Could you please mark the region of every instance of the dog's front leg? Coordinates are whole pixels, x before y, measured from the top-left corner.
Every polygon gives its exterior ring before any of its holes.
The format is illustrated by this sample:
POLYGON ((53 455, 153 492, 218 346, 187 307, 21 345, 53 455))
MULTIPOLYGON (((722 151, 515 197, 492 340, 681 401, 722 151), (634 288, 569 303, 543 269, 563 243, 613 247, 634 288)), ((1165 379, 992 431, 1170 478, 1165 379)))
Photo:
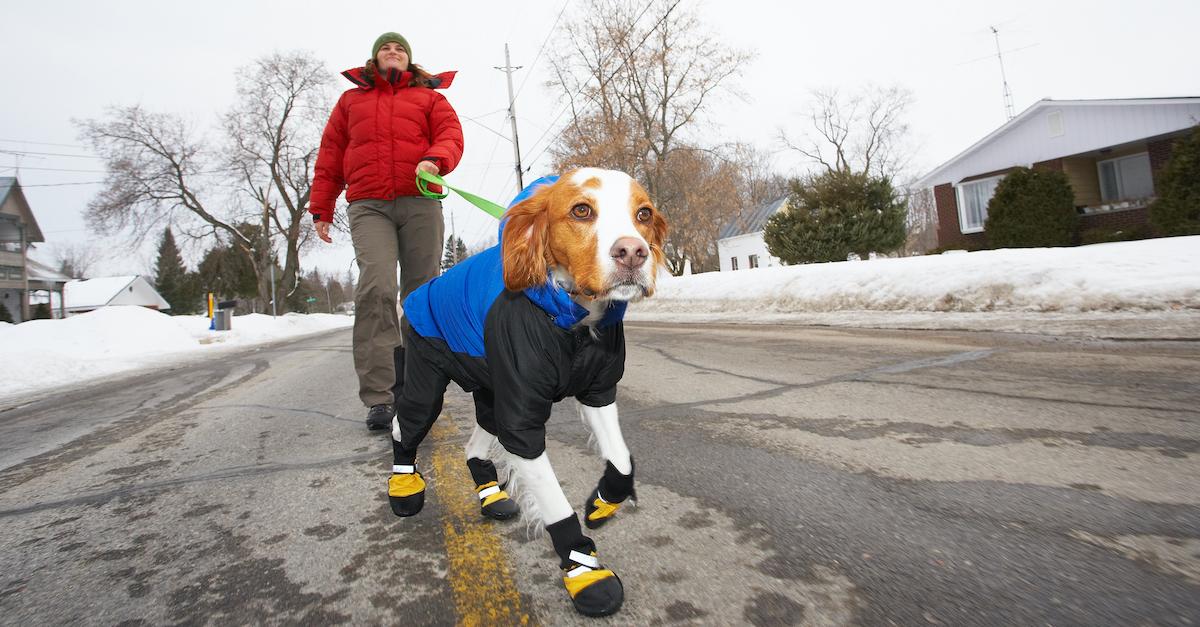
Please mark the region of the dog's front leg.
POLYGON ((546 453, 542 452, 537 458, 529 459, 514 456, 513 463, 522 488, 530 492, 550 536, 564 573, 563 582, 577 611, 588 616, 604 616, 617 612, 623 601, 623 588, 619 579, 612 571, 601 566, 598 559, 594 542, 583 534, 579 521, 563 493, 546 453))
POLYGON ((591 407, 580 403, 580 414, 594 434, 602 456, 607 461, 605 471, 596 488, 591 492, 585 505, 585 524, 592 529, 600 527, 613 517, 623 501, 631 497, 635 499, 633 461, 621 433, 617 408, 615 403, 600 407, 591 407))

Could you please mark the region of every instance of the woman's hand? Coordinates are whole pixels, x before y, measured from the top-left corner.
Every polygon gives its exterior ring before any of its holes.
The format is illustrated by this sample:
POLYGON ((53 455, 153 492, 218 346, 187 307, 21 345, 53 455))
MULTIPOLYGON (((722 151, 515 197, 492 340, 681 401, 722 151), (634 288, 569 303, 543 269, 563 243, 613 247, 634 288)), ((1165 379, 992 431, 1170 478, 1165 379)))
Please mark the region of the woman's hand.
POLYGON ((420 171, 425 171, 435 175, 439 175, 440 170, 437 164, 432 161, 424 160, 418 163, 413 174, 419 175, 420 171))
POLYGON ((327 243, 332 243, 332 240, 329 234, 331 223, 323 221, 318 221, 314 223, 315 231, 320 239, 327 243))

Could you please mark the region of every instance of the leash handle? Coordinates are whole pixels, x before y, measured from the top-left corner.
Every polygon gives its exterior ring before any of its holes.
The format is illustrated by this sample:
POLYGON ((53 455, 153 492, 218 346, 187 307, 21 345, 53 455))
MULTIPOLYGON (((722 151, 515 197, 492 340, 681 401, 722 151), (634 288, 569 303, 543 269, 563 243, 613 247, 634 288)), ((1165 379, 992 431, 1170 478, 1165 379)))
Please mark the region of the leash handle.
POLYGON ((499 220, 507 209, 495 203, 471 193, 448 185, 442 177, 420 169, 417 174, 416 182, 419 190, 425 198, 444 199, 449 195, 449 191, 444 191, 440 194, 429 189, 428 184, 440 185, 444 190, 453 190, 468 202, 499 220))

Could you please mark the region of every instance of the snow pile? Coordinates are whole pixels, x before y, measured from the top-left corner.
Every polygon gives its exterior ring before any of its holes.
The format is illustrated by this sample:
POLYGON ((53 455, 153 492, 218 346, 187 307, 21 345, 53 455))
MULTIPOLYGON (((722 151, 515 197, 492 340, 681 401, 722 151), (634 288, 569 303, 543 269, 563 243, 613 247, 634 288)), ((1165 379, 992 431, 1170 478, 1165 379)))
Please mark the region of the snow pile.
POLYGON ((226 332, 208 331, 209 321, 205 316, 170 316, 144 307, 113 306, 60 320, 36 320, 16 325, 0 325, 0 398, 10 398, 33 390, 53 387, 153 365, 180 361, 190 355, 216 350, 220 346, 247 346, 352 325, 353 317, 324 314, 302 315, 290 314, 276 318, 260 314, 233 317, 232 330, 226 332))
POLYGON ((735 314, 808 313, 845 311, 936 312, 1143 312, 1200 309, 1200 275, 1195 258, 1200 251, 1200 236, 1101 244, 1071 248, 1011 249, 915 257, 777 267, 664 278, 655 297, 637 305, 635 318, 659 318, 653 314, 735 314))

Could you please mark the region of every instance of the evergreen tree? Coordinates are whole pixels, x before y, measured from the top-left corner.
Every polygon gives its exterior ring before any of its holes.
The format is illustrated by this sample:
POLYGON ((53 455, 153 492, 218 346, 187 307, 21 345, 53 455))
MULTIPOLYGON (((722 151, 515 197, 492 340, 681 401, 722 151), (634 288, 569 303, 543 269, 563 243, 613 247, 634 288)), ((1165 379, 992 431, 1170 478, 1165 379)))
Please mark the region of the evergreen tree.
POLYGON ((171 306, 170 313, 175 314, 187 314, 197 312, 200 304, 199 294, 196 288, 195 279, 187 270, 170 228, 166 228, 163 233, 158 250, 155 274, 155 286, 159 293, 171 306))
POLYGON ((443 272, 463 260, 468 256, 467 249, 462 239, 451 234, 447 239, 444 249, 444 254, 441 266, 443 272))
POLYGON ((764 232, 764 239, 771 254, 790 264, 846 260, 851 252, 865 258, 872 252, 890 252, 904 244, 907 202, 898 196, 887 177, 874 177, 869 174, 835 170, 825 172, 803 181, 793 181, 787 209, 777 213, 768 220, 764 232))
POLYGON ((1156 184, 1157 198, 1149 208, 1150 219, 1153 225, 1165 235, 1181 235, 1200 234, 1200 125, 1190 135, 1175 142, 1170 159, 1159 175, 1156 184))
POLYGON ((1079 217, 1074 206, 1074 195, 1067 177, 1061 172, 1016 168, 1002 179, 987 207, 988 216, 984 227, 990 245, 995 248, 1068 246, 1073 244, 1079 217))

